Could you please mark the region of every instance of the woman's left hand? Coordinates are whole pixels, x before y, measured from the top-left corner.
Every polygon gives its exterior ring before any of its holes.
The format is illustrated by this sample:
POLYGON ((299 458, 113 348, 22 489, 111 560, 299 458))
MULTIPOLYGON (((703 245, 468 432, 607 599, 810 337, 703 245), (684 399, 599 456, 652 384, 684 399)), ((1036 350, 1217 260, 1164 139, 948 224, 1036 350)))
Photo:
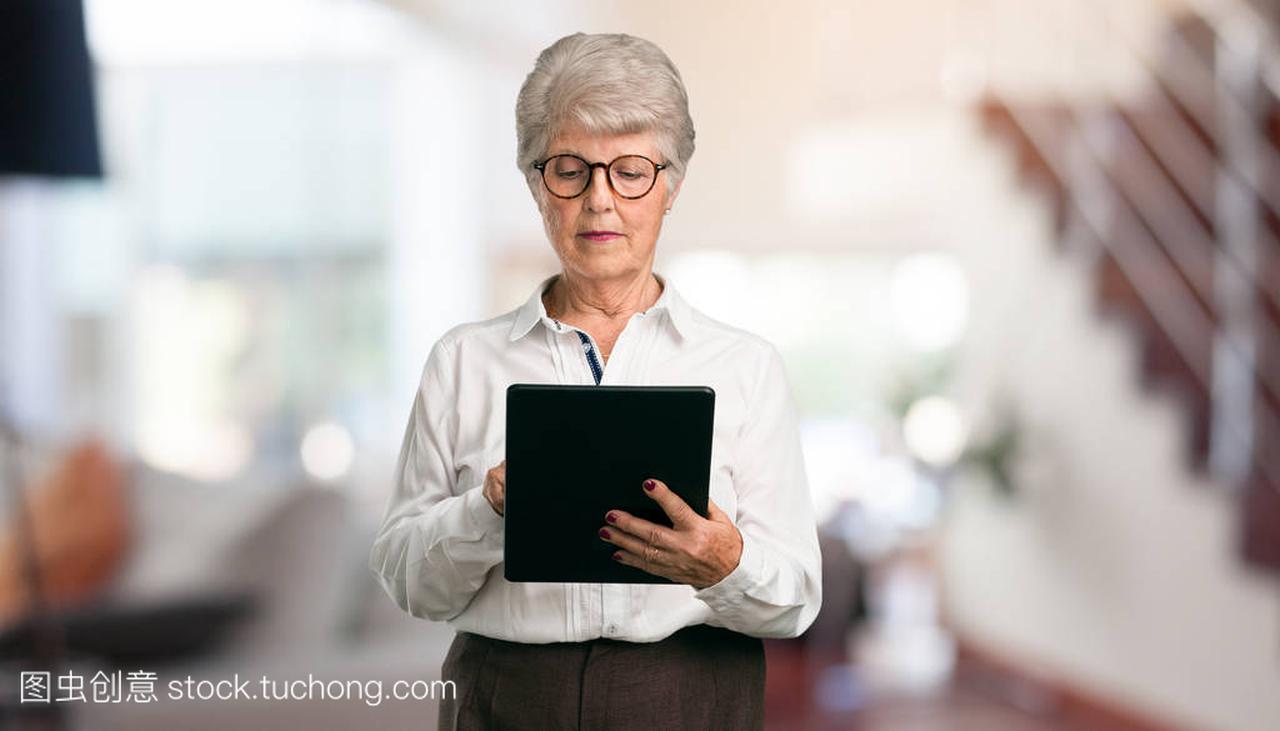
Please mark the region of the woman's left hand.
POLYGON ((708 498, 708 518, 703 518, 660 480, 645 480, 644 493, 657 502, 671 520, 673 527, 667 527, 636 517, 618 509, 610 510, 605 517, 606 525, 599 530, 600 538, 619 547, 613 557, 619 562, 680 583, 690 584, 696 589, 703 589, 717 583, 737 567, 742 551, 742 536, 727 515, 708 498))

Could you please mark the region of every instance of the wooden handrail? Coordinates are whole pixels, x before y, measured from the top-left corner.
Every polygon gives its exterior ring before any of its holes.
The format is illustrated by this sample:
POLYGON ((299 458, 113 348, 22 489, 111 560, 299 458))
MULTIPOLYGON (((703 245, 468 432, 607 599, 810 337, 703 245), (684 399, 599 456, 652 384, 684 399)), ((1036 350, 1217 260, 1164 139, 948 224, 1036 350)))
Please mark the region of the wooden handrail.
MULTIPOLYGON (((1168 168, 1179 188, 1188 195, 1201 219, 1212 221, 1216 218, 1216 200, 1205 197, 1197 180, 1207 168, 1216 184, 1240 186, 1242 191, 1256 196, 1276 217, 1280 219, 1280 190, 1264 184, 1256 173, 1242 168, 1229 157, 1225 163, 1205 143, 1173 105, 1179 104, 1195 117, 1197 123, 1220 149, 1225 147, 1219 122, 1212 108, 1204 109, 1202 88, 1214 88, 1216 98, 1228 104, 1228 114, 1249 116, 1237 92, 1221 85, 1180 35, 1173 33, 1170 39, 1201 86, 1189 85, 1187 77, 1165 73, 1133 39, 1125 38, 1151 83, 1151 94, 1143 99, 1160 105, 1158 119, 1129 115, 1129 121, 1158 152, 1161 162, 1168 168)), ((1254 263, 1241 260, 1236 250, 1226 250, 1227 258, 1248 280, 1253 288, 1280 310, 1280 290, 1270 288, 1254 276, 1254 263)), ((1264 156, 1259 165, 1280 175, 1280 150, 1263 133, 1254 131, 1254 147, 1264 156)), ((1280 247, 1274 233, 1264 226, 1257 231, 1260 247, 1280 247)), ((1102 15, 1107 32, 1123 38, 1117 24, 1108 22, 1102 15)), ((1107 96, 1117 107, 1124 108, 1113 93, 1107 96)), ((1095 0, 1095 6, 1105 8, 1095 0)))
MULTIPOLYGON (((1192 202, 1200 219, 1211 221, 1215 218, 1215 201, 1211 192, 1207 194, 1202 190, 1205 169, 1211 171, 1208 180, 1231 179, 1229 171, 1225 170, 1213 153, 1174 108, 1167 93, 1160 89, 1154 89, 1152 94, 1142 100, 1158 107, 1149 115, 1125 114, 1127 119, 1169 172, 1177 186, 1192 202)), ((1265 282, 1256 282, 1256 291, 1271 302, 1280 311, 1280 290, 1268 288, 1265 282)), ((1280 243, 1268 228, 1263 227, 1258 230, 1259 246, 1280 248, 1280 243)), ((1246 270, 1250 269, 1248 262, 1240 261, 1233 251, 1228 253, 1235 265, 1246 270)))
MULTIPOLYGON (((1164 162, 1171 175, 1183 174, 1180 186, 1200 214, 1214 226, 1208 241, 1217 253, 1213 263, 1213 308, 1216 315, 1214 369, 1222 377, 1214 384, 1210 400, 1214 416, 1211 434, 1246 433, 1250 440, 1242 443, 1213 440, 1210 460, 1234 482, 1245 479, 1251 461, 1272 460, 1251 437, 1279 432, 1265 428, 1280 419, 1273 404, 1280 404, 1280 376, 1256 359, 1267 343, 1276 341, 1277 320, 1261 302, 1280 307, 1280 292, 1272 290, 1257 272, 1278 244, 1263 215, 1280 216, 1280 190, 1266 183, 1280 173, 1280 148, 1265 134, 1258 101, 1265 56, 1276 60, 1274 39, 1263 36, 1266 25, 1223 22, 1209 13, 1199 16, 1214 39, 1213 65, 1192 48, 1182 32, 1165 33, 1166 51, 1175 67, 1156 63, 1147 47, 1131 38, 1122 24, 1113 21, 1108 3, 1095 0, 1091 17, 1098 19, 1103 36, 1114 38, 1127 47, 1147 75, 1156 100, 1166 107, 1164 134, 1149 136, 1162 142, 1168 157, 1150 161, 1157 170, 1164 162), (1195 195, 1203 190, 1187 177, 1189 160, 1207 145, 1213 181, 1213 199, 1195 195), (1171 107, 1181 106, 1199 130, 1171 107)), ((1146 219, 1171 253, 1186 249, 1188 230, 1195 230, 1178 194, 1168 195, 1167 177, 1160 173, 1147 181, 1177 202, 1166 212, 1146 219)), ((1197 275, 1183 264, 1183 274, 1192 282, 1197 275)), ((1243 12, 1237 5, 1229 16, 1238 20, 1243 12)))
MULTIPOLYGON (((1230 115, 1248 116, 1248 112, 1235 90, 1221 85, 1211 71, 1179 35, 1175 33, 1168 36, 1184 73, 1175 75, 1165 73, 1159 64, 1141 44, 1120 29, 1124 26, 1110 21, 1110 6, 1103 0, 1090 0, 1095 9, 1094 15, 1104 24, 1104 32, 1123 41, 1141 63, 1149 78, 1153 80, 1193 117, 1202 130, 1221 148, 1223 142, 1218 122, 1218 115, 1224 111, 1230 115), (1208 101, 1201 92, 1212 88, 1216 93, 1208 101)), ((1224 167, 1225 172, 1256 195, 1274 215, 1280 216, 1280 192, 1260 183, 1252 171, 1241 169, 1229 160, 1224 167)), ((1265 135, 1259 134, 1262 144, 1258 145, 1260 166, 1265 170, 1280 171, 1280 151, 1265 135)), ((1225 41, 1219 27, 1210 23, 1217 39, 1225 41)))
MULTIPOLYGON (((1159 241, 1141 222, 1138 214, 1127 197, 1120 195, 1098 160, 1098 139, 1095 135, 1091 144, 1087 123, 1072 109, 1064 106, 1060 120, 1040 120, 1033 114, 1002 103, 1005 111, 1052 174, 1065 189, 1067 205, 1075 209, 1095 240, 1104 246, 1134 288, 1139 298, 1199 383, 1208 392, 1212 391, 1212 375, 1196 356, 1210 348, 1215 326, 1203 309, 1195 305, 1192 293, 1186 290, 1180 295, 1165 284, 1183 281, 1173 263, 1166 257, 1159 241), (1051 127, 1058 121, 1065 122, 1068 139, 1076 152, 1064 161, 1051 127), (1119 227, 1122 244, 1114 240, 1109 231, 1110 226, 1119 227), (1100 210, 1097 200, 1110 200, 1110 210, 1100 210), (1077 195, 1077 191, 1091 191, 1091 197, 1077 195)), ((1280 464, 1262 457, 1262 450, 1252 449, 1250 458, 1269 484, 1280 491, 1280 464)), ((1266 427, 1261 433, 1280 433, 1280 415, 1264 400, 1257 410, 1266 427)), ((1253 435, 1241 432, 1237 424, 1228 423, 1232 439, 1251 445, 1253 435)))
MULTIPOLYGON (((1127 125, 1115 125, 1113 130, 1137 151, 1137 160, 1129 160, 1135 164, 1123 166, 1114 184, 1128 199, 1138 216, 1154 233, 1157 241, 1191 283, 1195 294, 1205 302, 1214 302, 1214 261, 1210 255, 1214 248, 1213 236, 1181 201, 1167 177, 1159 170, 1159 164, 1127 125), (1131 180, 1122 173, 1131 173, 1137 179, 1131 180)), ((1254 368, 1254 376, 1280 403, 1280 373, 1254 368)), ((1233 259, 1235 274, 1244 280, 1237 286, 1266 290, 1254 277, 1241 273, 1243 266, 1237 259, 1233 259)), ((1258 324, 1265 330, 1261 334, 1266 337, 1280 338, 1280 325, 1270 318, 1262 318, 1258 324)), ((1095 159, 1106 169, 1106 151, 1095 149, 1095 159)), ((1237 357, 1247 358, 1234 344, 1237 357)), ((1280 304, 1274 292, 1267 295, 1280 304)))
MULTIPOLYGON (((1005 105, 1009 115, 1055 176, 1066 188, 1068 205, 1075 209, 1095 240, 1105 246, 1133 283, 1138 294, 1158 324, 1169 336, 1174 346, 1198 380, 1207 388, 1211 375, 1194 355, 1206 349, 1213 325, 1203 310, 1196 306, 1190 297, 1174 295, 1163 283, 1180 281, 1175 269, 1163 255, 1154 237, 1140 225, 1124 198, 1116 194, 1110 181, 1098 168, 1091 154, 1072 154, 1069 161, 1063 159, 1055 144, 1051 127, 1056 120, 1036 120, 1036 114, 1005 105), (1115 209, 1103 211, 1097 204, 1090 205, 1085 198, 1075 195, 1074 190, 1091 190, 1096 201, 1106 200, 1122 204, 1118 207, 1129 215, 1117 216, 1117 223, 1144 249, 1135 256, 1133 250, 1116 245, 1109 233, 1107 218, 1117 213, 1115 209)), ((1074 112, 1065 109, 1061 121, 1066 122, 1066 132, 1080 144, 1081 131, 1074 112)), ((1082 145, 1074 148, 1081 153, 1089 152, 1082 145)))
POLYGON ((1192 287, 1193 293, 1199 300, 1211 306, 1214 299, 1213 262, 1214 241, 1201 222, 1183 202, 1129 124, 1118 122, 1108 126, 1117 143, 1129 145, 1124 150, 1134 152, 1133 158, 1125 157, 1124 164, 1107 166, 1107 154, 1112 151, 1093 146, 1095 157, 1106 171, 1109 167, 1116 188, 1122 192, 1133 206, 1138 216, 1155 235, 1163 250, 1173 260, 1192 287))

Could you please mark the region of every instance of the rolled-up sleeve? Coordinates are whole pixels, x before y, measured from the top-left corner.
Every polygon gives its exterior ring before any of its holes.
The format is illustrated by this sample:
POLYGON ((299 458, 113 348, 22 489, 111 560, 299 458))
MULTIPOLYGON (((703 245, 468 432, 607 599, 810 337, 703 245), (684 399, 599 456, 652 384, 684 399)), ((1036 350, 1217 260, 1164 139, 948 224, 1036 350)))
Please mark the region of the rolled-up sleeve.
POLYGON ((717 583, 694 594, 713 611, 712 623, 749 635, 765 637, 795 637, 811 625, 821 605, 821 562, 810 494, 806 478, 796 410, 780 355, 770 344, 761 365, 746 419, 734 451, 732 478, 738 501, 735 522, 742 536, 743 548, 737 568, 717 583))
POLYGON ((463 611, 484 583, 489 570, 503 560, 503 522, 482 494, 482 484, 458 486, 451 444, 456 428, 458 409, 452 353, 446 341, 437 342, 427 360, 404 435, 396 469, 394 487, 370 553, 370 566, 383 588, 403 610, 415 616, 436 620, 450 620, 463 611))

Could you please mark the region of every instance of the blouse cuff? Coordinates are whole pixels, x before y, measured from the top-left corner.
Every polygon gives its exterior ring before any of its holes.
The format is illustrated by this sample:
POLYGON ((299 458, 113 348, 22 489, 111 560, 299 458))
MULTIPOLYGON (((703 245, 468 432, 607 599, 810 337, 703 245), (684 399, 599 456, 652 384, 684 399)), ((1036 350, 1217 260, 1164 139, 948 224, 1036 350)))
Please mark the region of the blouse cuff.
POLYGON ((759 583, 763 568, 760 564, 762 557, 753 539, 740 531, 743 543, 738 565, 728 574, 715 584, 695 592, 694 596, 708 605, 713 611, 720 612, 732 609, 740 604, 745 596, 747 589, 759 583))
POLYGON ((504 527, 504 517, 497 513, 483 494, 483 484, 470 489, 462 495, 471 524, 479 536, 484 537, 504 527))

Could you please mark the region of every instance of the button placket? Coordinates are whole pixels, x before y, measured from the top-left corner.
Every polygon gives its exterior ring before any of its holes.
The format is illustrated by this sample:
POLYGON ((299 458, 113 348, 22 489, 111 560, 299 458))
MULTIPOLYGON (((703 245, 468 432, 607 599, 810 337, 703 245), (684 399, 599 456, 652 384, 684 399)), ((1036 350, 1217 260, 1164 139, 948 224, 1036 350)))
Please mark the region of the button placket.
POLYGON ((616 637, 620 632, 621 623, 626 616, 623 605, 625 604, 623 593, 626 589, 626 585, 608 585, 603 587, 605 593, 602 598, 604 633, 608 637, 616 637))
MULTIPOLYGON (((585 371, 586 383, 595 384, 596 380, 590 366, 589 359, 584 352, 586 345, 582 338, 587 338, 590 342, 590 347, 596 349, 595 343, 586 332, 565 324, 552 318, 548 318, 552 324, 548 329, 555 333, 555 347, 571 347, 575 353, 571 359, 577 362, 579 372, 585 371), (561 341, 566 335, 571 337, 572 346, 564 346, 561 341)), ((566 371, 563 383, 569 383, 566 371)), ((603 381, 603 363, 601 367, 603 381)))
POLYGON ((610 361, 613 365, 612 367, 604 366, 601 385, 611 385, 635 382, 627 377, 628 367, 633 359, 630 355, 630 351, 624 348, 624 343, 630 343, 635 337, 632 326, 639 317, 642 324, 635 327, 641 327, 646 313, 640 312, 632 315, 627 324, 620 333, 611 352, 610 361), (619 356, 626 354, 625 358, 619 356), (614 375, 610 379, 610 374, 614 375))

